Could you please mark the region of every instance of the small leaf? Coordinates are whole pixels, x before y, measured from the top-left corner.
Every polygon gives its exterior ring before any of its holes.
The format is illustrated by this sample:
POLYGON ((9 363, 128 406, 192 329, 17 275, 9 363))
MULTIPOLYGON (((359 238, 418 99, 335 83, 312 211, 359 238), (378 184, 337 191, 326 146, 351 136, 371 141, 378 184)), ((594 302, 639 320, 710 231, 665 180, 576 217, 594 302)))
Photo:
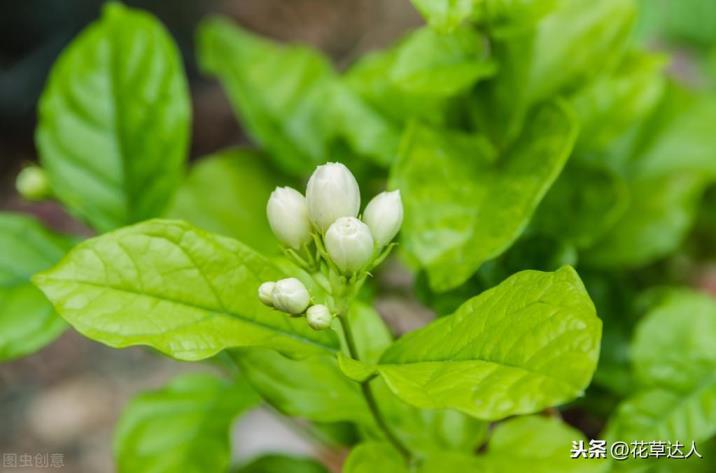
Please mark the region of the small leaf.
POLYGON ((354 359, 340 352, 337 355, 338 367, 344 375, 350 379, 359 383, 364 382, 376 374, 376 367, 354 359))
POLYGON ((401 234, 405 251, 427 270, 431 287, 437 291, 444 291, 458 286, 466 281, 483 263, 500 255, 519 237, 540 201, 559 174, 571 151, 576 135, 576 124, 570 110, 557 101, 541 108, 529 122, 529 126, 515 145, 490 166, 493 151, 489 145, 479 145, 476 138, 471 146, 465 139, 458 148, 452 135, 414 125, 406 133, 401 153, 392 171, 392 187, 400 189, 405 207, 405 219, 401 234))
POLYGON ((78 245, 55 268, 35 276, 34 281, 52 302, 60 315, 85 336, 114 347, 148 345, 178 359, 197 360, 209 357, 226 348, 248 346, 262 346, 297 354, 332 353, 339 346, 334 332, 317 332, 309 328, 302 319, 293 319, 262 304, 257 297, 257 289, 264 281, 274 281, 284 276, 271 262, 238 241, 210 234, 181 221, 152 220, 97 237, 78 245))
POLYGON ((582 394, 591 379, 598 360, 601 324, 593 305, 576 272, 568 266, 553 273, 524 271, 511 277, 498 286, 466 302, 453 315, 442 318, 398 340, 386 352, 380 361, 379 372, 396 395, 406 402, 422 408, 454 408, 484 420, 494 420, 517 414, 532 413, 549 406, 569 401, 582 394))
POLYGON ((160 215, 167 205, 182 176, 188 141, 190 114, 189 98, 180 56, 169 35, 156 19, 146 13, 111 2, 105 9, 103 17, 83 31, 62 54, 53 68, 39 106, 39 121, 36 140, 42 163, 49 177, 53 192, 71 211, 101 232, 160 215))
POLYGON ((183 219, 206 230, 237 239, 265 254, 276 253, 279 249, 279 245, 268 224, 266 213, 266 204, 270 194, 279 183, 279 179, 275 172, 266 165, 265 157, 253 151, 240 149, 230 149, 202 158, 191 170, 187 178, 178 190, 174 201, 166 215, 170 218, 183 219))
POLYGON ((313 459, 296 457, 292 456, 275 454, 271 454, 260 457, 237 469, 234 473, 328 473, 328 470, 322 465, 313 459))
POLYGON ((388 444, 368 442, 360 444, 353 449, 347 459, 343 467, 342 473, 407 473, 409 471, 405 462, 398 452, 388 444))
POLYGON ((33 274, 46 269, 57 262, 72 245, 70 239, 53 233, 47 230, 31 217, 8 213, 0 213, 0 293, 0 360, 9 360, 32 353, 51 342, 64 331, 66 325, 56 314, 48 300, 30 281, 33 274))
POLYGON ((188 473, 200 473, 226 471, 230 461, 229 429, 236 416, 258 404, 260 400, 245 381, 230 383, 206 374, 191 374, 179 377, 160 390, 140 394, 131 401, 124 410, 116 429, 114 447, 119 473, 174 473, 180 471, 188 473))

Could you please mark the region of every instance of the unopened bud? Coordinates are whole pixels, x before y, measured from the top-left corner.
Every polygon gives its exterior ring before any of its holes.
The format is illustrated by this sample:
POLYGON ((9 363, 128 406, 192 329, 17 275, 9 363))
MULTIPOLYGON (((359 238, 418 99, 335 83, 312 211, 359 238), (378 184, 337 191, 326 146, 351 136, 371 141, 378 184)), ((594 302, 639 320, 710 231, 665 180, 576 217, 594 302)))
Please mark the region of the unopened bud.
POLYGON ((325 232, 331 224, 341 217, 357 217, 360 207, 360 194, 358 185, 355 178, 345 165, 338 163, 328 163, 318 167, 309 179, 306 192, 306 196, 310 220, 321 232, 325 232))
POLYGON ((267 204, 267 217, 272 230, 280 242, 294 249, 298 249, 311 240, 311 230, 306 203, 304 196, 294 189, 290 187, 277 187, 271 194, 267 204))
POLYGON ((383 192, 374 197, 367 206, 363 215, 363 219, 370 229, 373 237, 378 247, 383 247, 393 239, 398 232, 401 226, 403 218, 403 208, 401 200, 400 190, 389 192, 383 192))
POLYGON ((296 278, 286 278, 276 282, 272 292, 272 303, 275 308, 293 315, 298 315, 304 313, 310 302, 310 296, 307 289, 301 281, 296 278))
POLYGON ((32 165, 21 170, 16 179, 16 188, 20 195, 27 200, 36 201, 49 197, 50 193, 50 188, 49 181, 45 172, 40 166, 32 165))
POLYGON ((268 306, 273 307, 272 293, 276 284, 275 282, 263 282, 259 287, 258 292, 258 296, 262 303, 268 306))
POLYGON ((326 305, 318 304, 309 307, 306 313, 306 317, 308 325, 315 330, 323 330, 330 327, 333 317, 326 305))
POLYGON ((330 257, 339 269, 344 272, 355 272, 367 265, 373 257, 374 253, 374 242, 370 230, 367 225, 356 218, 352 217, 342 217, 337 220, 331 225, 326 233, 325 240, 326 248, 330 257))

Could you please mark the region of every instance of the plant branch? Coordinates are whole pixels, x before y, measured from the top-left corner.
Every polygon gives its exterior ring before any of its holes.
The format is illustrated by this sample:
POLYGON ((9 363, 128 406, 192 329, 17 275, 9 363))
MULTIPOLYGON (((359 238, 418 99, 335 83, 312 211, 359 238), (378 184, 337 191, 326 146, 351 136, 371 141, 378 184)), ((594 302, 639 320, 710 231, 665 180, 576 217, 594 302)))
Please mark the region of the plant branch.
MULTIPOLYGON (((411 463, 413 457, 410 451, 389 425, 380 410, 369 379, 360 384, 362 393, 365 399, 371 413, 376 423, 387 439, 404 458, 406 462, 411 463)), ((350 325, 347 313, 344 312, 339 318, 343 327, 347 346, 350 356, 355 359, 360 361, 360 357, 350 325)))

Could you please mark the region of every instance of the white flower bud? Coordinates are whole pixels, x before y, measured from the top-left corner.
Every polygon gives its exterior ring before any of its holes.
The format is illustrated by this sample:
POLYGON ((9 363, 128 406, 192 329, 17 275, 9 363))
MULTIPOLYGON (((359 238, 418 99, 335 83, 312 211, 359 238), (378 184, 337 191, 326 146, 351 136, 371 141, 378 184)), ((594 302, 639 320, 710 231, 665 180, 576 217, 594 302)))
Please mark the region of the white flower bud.
POLYGON ((328 163, 318 167, 309 179, 306 192, 306 197, 310 219, 321 232, 325 232, 328 227, 340 217, 357 217, 360 207, 360 194, 358 185, 354 177, 347 167, 340 163, 328 163))
POLYGON ((308 325, 315 330, 323 330, 330 327, 333 317, 326 305, 318 304, 308 308, 306 315, 308 325))
POLYGON ((268 306, 273 307, 272 294, 275 287, 275 282, 263 282, 259 287, 258 292, 258 296, 262 303, 268 306))
POLYGON ((282 243, 294 249, 298 249, 303 245, 311 240, 311 230, 305 198, 301 193, 290 187, 277 187, 271 194, 267 204, 267 215, 269 223, 273 232, 282 243))
POLYGON ((401 200, 400 190, 389 192, 383 192, 374 197, 367 206, 363 215, 363 219, 370 229, 373 237, 378 247, 383 247, 393 239, 398 232, 402 223, 403 217, 403 208, 401 200))
POLYGON ((296 278, 286 278, 276 282, 272 292, 272 304, 277 309, 295 315, 303 314, 310 302, 310 296, 306 288, 302 282, 296 278))
POLYGON ((32 165, 21 170, 16 179, 16 188, 19 194, 24 198, 31 201, 38 201, 47 198, 50 194, 50 186, 48 178, 44 169, 36 165, 32 165))
POLYGON ((373 258, 374 252, 374 242, 369 227, 364 223, 354 217, 341 217, 330 226, 325 236, 325 244, 329 255, 338 268, 344 272, 354 272, 364 267, 373 258))

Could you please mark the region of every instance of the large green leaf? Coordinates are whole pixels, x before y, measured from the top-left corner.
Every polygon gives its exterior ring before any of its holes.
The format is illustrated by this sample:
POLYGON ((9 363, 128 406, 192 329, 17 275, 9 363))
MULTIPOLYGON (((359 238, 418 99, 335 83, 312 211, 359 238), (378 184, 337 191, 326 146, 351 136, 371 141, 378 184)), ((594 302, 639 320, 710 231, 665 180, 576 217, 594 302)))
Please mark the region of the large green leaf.
POLYGON ((335 357, 328 356, 318 356, 292 360, 272 350, 253 348, 233 353, 242 371, 262 397, 274 407, 286 415, 301 417, 314 421, 323 422, 349 421, 364 424, 370 424, 372 419, 368 406, 362 396, 358 385, 347 378, 338 370, 335 357))
POLYGON ((636 268, 668 255, 680 245, 691 227, 705 186, 716 178, 716 142, 708 125, 716 120, 716 96, 690 93, 673 86, 667 92, 660 105, 651 116, 612 148, 604 159, 623 175, 627 182, 631 198, 629 207, 613 228, 596 243, 595 247, 585 254, 583 261, 592 266, 603 268, 636 268))
POLYGON ((140 394, 131 401, 123 411, 115 432, 114 449, 119 473, 174 473, 180 471, 190 473, 220 472, 228 469, 230 458, 229 432, 232 421, 236 416, 258 404, 260 400, 245 381, 228 382, 207 374, 192 374, 179 377, 160 390, 140 394))
POLYGON ((53 192, 70 210, 101 232, 160 215, 164 210, 181 178, 187 149, 190 114, 189 98, 180 56, 169 35, 152 16, 113 2, 105 8, 103 17, 80 34, 63 53, 54 67, 40 102, 36 139, 42 163, 48 174, 53 192))
POLYGON ((402 230, 402 240, 405 250, 427 271, 431 287, 438 292, 453 288, 464 282, 486 261, 498 256, 516 240, 528 223, 535 209, 562 169, 571 151, 576 135, 576 126, 571 110, 556 102, 544 106, 535 113, 520 139, 495 164, 488 164, 492 157, 492 149, 476 139, 470 142, 463 138, 459 141, 451 134, 416 125, 407 130, 401 152, 392 172, 392 186, 401 190, 405 209, 405 218, 402 230))
POLYGON ((617 65, 628 42, 631 26, 635 17, 635 8, 633 0, 569 0, 558 2, 558 8, 548 15, 534 27, 519 34, 496 39, 492 44, 499 68, 498 73, 487 85, 474 109, 477 123, 499 143, 508 143, 512 141, 524 124, 530 124, 525 118, 532 105, 564 92, 572 92, 617 65))
POLYGON ((316 165, 329 160, 336 160, 342 143, 350 145, 352 151, 385 165, 391 161, 397 147, 397 131, 378 114, 365 104, 340 81, 326 58, 317 51, 299 45, 282 45, 254 35, 225 19, 213 18, 205 22, 199 29, 199 56, 202 67, 205 71, 220 78, 243 125, 254 139, 288 172, 302 176, 310 172, 316 165))
POLYGON ((482 419, 493 420, 516 414, 531 413, 549 406, 566 402, 580 395, 591 380, 598 359, 601 325, 593 305, 576 272, 569 266, 552 273, 526 271, 516 274, 499 285, 466 302, 453 315, 441 318, 425 327, 405 336, 393 344, 382 357, 379 372, 397 396, 409 403, 422 408, 454 408, 482 419))
POLYGON ((253 151, 237 149, 233 149, 217 153, 201 160, 192 168, 187 178, 178 190, 173 204, 167 213, 170 218, 182 219, 207 230, 238 239, 265 254, 274 253, 280 248, 270 228, 266 216, 266 203, 272 190, 279 184, 278 176, 266 164, 265 157, 253 151))
POLYGON ((56 338, 67 327, 61 318, 57 316, 48 300, 31 282, 30 278, 36 273, 46 269, 57 262, 72 245, 69 239, 52 233, 45 229, 33 218, 17 214, 0 213, 0 303, 0 360, 13 359, 36 351, 56 338))
POLYGON ((123 347, 140 344, 151 346, 178 359, 195 360, 209 357, 228 347, 262 346, 292 353, 333 352, 338 346, 337 337, 331 331, 317 332, 309 328, 303 319, 293 319, 262 304, 257 298, 257 289, 262 282, 276 280, 284 276, 271 262, 237 241, 211 234, 180 221, 152 220, 97 237, 78 245, 54 268, 36 276, 34 280, 52 302, 59 314, 80 332, 88 337, 114 347, 123 347))
POLYGON ((234 473, 328 473, 328 471, 323 465, 312 459, 276 454, 270 454, 258 458, 236 469, 234 473))
POLYGON ((689 446, 691 441, 702 442, 716 434, 716 352, 713 341, 716 337, 716 299, 684 289, 667 292, 637 326, 632 347, 632 359, 637 377, 643 388, 620 405, 611 418, 605 435, 609 438, 627 441, 635 439, 666 439, 670 441, 679 441, 689 446))

